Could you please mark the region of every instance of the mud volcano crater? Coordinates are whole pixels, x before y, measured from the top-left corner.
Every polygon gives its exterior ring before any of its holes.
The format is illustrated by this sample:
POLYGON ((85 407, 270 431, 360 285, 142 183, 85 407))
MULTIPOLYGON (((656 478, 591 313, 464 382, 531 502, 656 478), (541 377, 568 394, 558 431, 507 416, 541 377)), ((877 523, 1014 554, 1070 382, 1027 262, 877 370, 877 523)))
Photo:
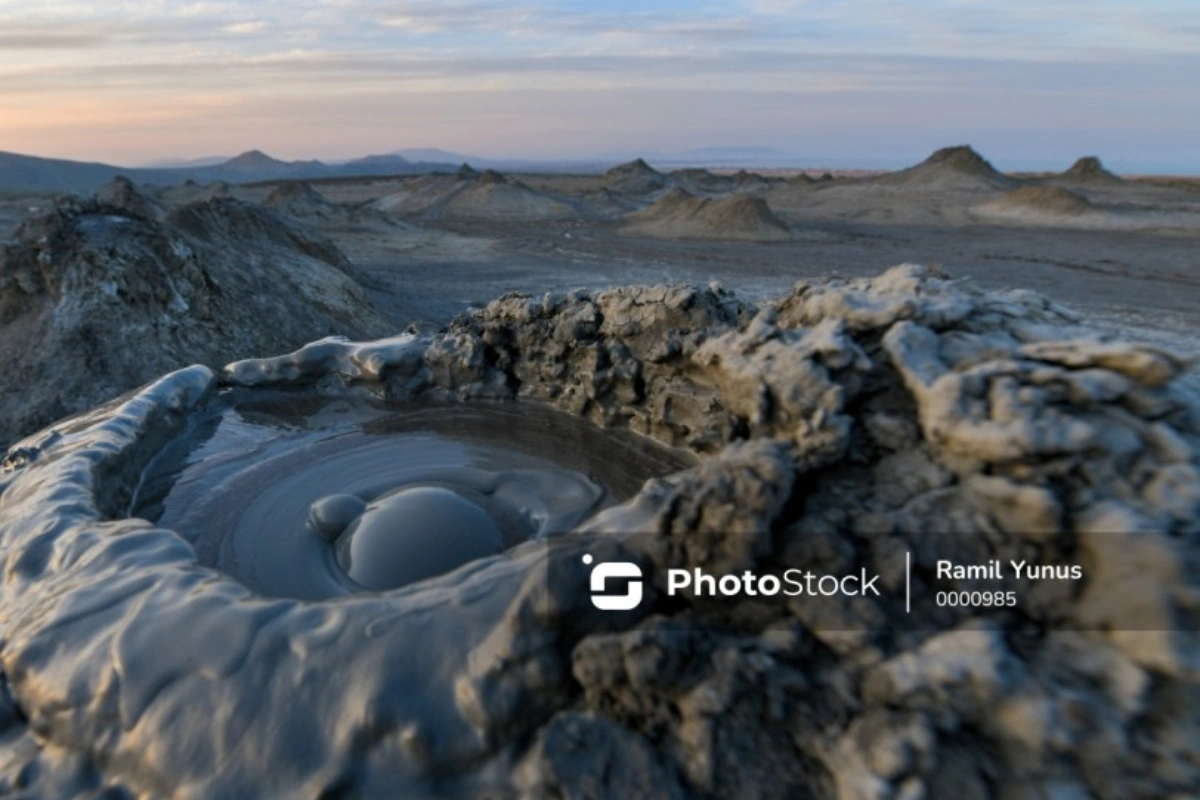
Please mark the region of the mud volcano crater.
POLYGON ((595 513, 632 497, 646 481, 693 465, 694 457, 623 430, 607 430, 539 402, 387 402, 361 392, 335 395, 232 388, 191 413, 183 431, 154 456, 141 476, 131 502, 131 514, 177 532, 194 546, 200 563, 226 573, 262 596, 317 600, 368 590, 385 591, 446 573, 478 559, 498 556, 513 546, 567 532, 595 513))
POLYGON ((8 684, 0 699, 21 776, 66 776, 42 795, 93 797, 110 787, 143 797, 870 797, 993 797, 999 784, 1109 798, 1189 795, 1199 780, 1200 658, 1195 552, 1200 530, 1200 408, 1179 355, 1089 331, 1073 313, 1032 292, 985 293, 926 267, 903 265, 872 279, 802 282, 778 299, 754 305, 716 286, 634 287, 539 297, 507 295, 435 334, 365 342, 324 339, 287 355, 177 371, 125 397, 23 440, 8 451, 0 484, 0 662, 8 684), (879 574, 883 595, 857 603, 724 604, 719 628, 700 599, 664 596, 668 569, 768 572, 786 568, 879 574), (941 608, 936 566, 947 551, 966 564, 1019 555, 1049 566, 1079 560, 1089 577, 1079 585, 1019 590, 1015 609, 941 608), (639 564, 646 600, 629 612, 599 612, 590 599, 584 556, 639 564), (408 531, 359 557, 354 549, 363 530, 408 531), (412 542, 433 539, 447 557, 413 570, 412 542), (904 562, 912 556, 912 614, 905 609, 904 562))

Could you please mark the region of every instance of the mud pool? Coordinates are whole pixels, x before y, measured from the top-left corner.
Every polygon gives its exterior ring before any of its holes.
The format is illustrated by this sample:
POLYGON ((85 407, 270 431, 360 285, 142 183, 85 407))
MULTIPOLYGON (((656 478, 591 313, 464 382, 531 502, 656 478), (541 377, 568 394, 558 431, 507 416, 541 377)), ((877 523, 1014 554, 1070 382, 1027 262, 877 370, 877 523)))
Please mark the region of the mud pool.
POLYGON ((540 404, 383 404, 366 400, 241 390, 226 393, 192 415, 185 432, 165 446, 140 478, 131 513, 177 532, 194 546, 200 562, 231 576, 261 596, 317 600, 367 590, 388 590, 442 574, 476 559, 495 556, 520 543, 569 531, 598 511, 631 497, 647 479, 686 468, 693 459, 626 432, 610 431, 540 404))

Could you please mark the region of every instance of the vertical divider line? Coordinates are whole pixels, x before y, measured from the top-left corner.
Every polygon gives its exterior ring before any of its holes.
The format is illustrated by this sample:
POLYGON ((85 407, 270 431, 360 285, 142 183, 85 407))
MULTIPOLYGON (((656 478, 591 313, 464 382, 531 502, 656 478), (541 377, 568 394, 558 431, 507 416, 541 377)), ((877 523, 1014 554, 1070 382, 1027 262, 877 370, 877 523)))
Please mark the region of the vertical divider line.
POLYGON ((906 614, 911 614, 911 551, 906 551, 906 614))

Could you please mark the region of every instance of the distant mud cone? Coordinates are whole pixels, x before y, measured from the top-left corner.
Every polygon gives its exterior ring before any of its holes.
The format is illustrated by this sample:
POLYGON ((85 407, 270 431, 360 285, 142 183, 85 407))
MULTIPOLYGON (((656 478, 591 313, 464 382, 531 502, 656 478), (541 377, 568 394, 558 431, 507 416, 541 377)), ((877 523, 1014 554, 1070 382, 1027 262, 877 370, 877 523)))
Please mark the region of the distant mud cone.
POLYGON ((300 218, 316 216, 329 216, 333 210, 331 204, 309 184, 303 181, 287 181, 275 187, 263 202, 263 206, 287 215, 300 218))
POLYGON ((652 205, 630 216, 631 224, 624 229, 626 233, 676 239, 700 239, 754 241, 781 241, 791 238, 790 229, 770 208, 764 199, 743 195, 717 198, 696 197, 681 189, 673 189, 652 205))
POLYGON ((425 210, 424 217, 432 219, 451 219, 503 221, 567 219, 577 215, 577 209, 569 203, 532 189, 523 183, 489 169, 467 184, 456 186, 425 210))
POLYGON ((642 158, 609 169, 604 175, 604 187, 619 194, 634 196, 642 196, 652 194, 661 190, 668 185, 668 177, 651 167, 642 158))
POLYGON ((960 171, 985 175, 999 174, 989 162, 968 145, 963 145, 944 148, 937 150, 923 163, 930 166, 941 165, 960 171))
POLYGON ((1099 158, 1094 156, 1086 156, 1078 159, 1067 171, 1062 174, 1061 178, 1074 183, 1088 185, 1117 185, 1123 183, 1122 179, 1105 168, 1099 158))
POLYGON ((995 169, 993 165, 969 146, 961 145, 938 150, 919 165, 874 179, 881 184, 900 185, 937 190, 990 190, 1015 187, 1017 182, 995 169))

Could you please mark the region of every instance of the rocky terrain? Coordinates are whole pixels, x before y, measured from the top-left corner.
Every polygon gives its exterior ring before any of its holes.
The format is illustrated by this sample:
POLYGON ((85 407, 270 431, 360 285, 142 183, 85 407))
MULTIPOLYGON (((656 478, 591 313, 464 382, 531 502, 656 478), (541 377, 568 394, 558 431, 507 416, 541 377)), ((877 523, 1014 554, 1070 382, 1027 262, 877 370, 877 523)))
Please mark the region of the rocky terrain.
POLYGON ((116 181, 92 200, 67 199, 24 222, 0 251, 0 365, 7 377, 0 392, 0 439, 7 442, 59 418, 108 400, 165 372, 197 362, 216 366, 248 353, 285 350, 333 333, 359 338, 382 335, 391 327, 372 307, 360 282, 361 274, 327 239, 269 211, 228 198, 202 201, 170 209, 125 181, 116 181))

